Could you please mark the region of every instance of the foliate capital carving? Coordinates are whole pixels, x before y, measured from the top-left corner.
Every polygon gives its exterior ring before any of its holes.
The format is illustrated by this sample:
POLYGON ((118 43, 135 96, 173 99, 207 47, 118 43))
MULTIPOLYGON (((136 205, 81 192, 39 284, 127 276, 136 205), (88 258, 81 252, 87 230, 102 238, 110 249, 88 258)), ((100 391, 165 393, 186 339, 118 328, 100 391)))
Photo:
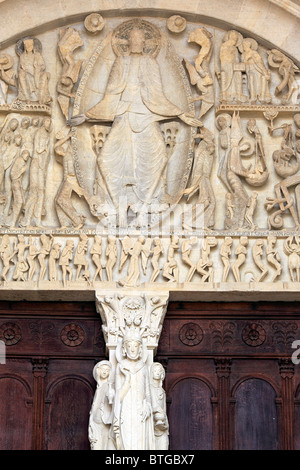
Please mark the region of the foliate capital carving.
POLYGON ((219 378, 223 377, 228 378, 230 374, 231 370, 232 359, 228 358, 217 358, 215 359, 216 373, 218 377, 219 378))
POLYGON ((283 379, 287 378, 292 379, 294 375, 294 365, 291 360, 290 358, 280 358, 279 361, 278 361, 280 374, 283 379))
POLYGON ((32 370, 34 377, 45 377, 47 373, 48 367, 48 359, 40 358, 32 358, 32 370))
POLYGON ((118 343, 118 339, 122 339, 128 332, 135 332, 142 337, 148 350, 156 350, 157 348, 168 303, 169 294, 157 294, 157 292, 152 292, 142 293, 138 292, 106 291, 104 294, 96 293, 96 308, 101 317, 103 324, 102 326, 107 348, 115 349, 118 343))

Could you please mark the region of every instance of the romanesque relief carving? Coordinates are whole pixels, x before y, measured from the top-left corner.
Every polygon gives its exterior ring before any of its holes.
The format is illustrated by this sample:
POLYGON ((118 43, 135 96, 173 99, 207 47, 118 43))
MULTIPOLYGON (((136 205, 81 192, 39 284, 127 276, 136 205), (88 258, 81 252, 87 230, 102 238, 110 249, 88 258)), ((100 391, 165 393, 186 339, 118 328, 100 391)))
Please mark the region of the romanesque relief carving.
POLYGON ((198 119, 205 115, 214 104, 214 96, 213 81, 209 66, 212 53, 212 40, 211 42, 212 34, 204 27, 202 27, 193 31, 189 36, 188 41, 189 42, 195 43, 201 47, 199 53, 195 58, 195 65, 191 65, 186 58, 184 62, 188 72, 191 84, 196 86, 197 91, 200 96, 192 101, 201 101, 201 105, 198 119))
POLYGON ((255 132, 255 164, 253 170, 250 163, 247 169, 243 165, 241 156, 249 156, 246 152, 250 150, 250 157, 252 146, 250 142, 246 140, 243 134, 239 115, 234 113, 232 117, 230 131, 230 147, 220 162, 218 173, 219 178, 222 180, 230 195, 226 194, 226 208, 224 228, 229 229, 253 228, 253 218, 257 193, 255 191, 254 197, 248 195, 242 180, 243 178, 251 186, 259 186, 264 183, 268 176, 263 156, 263 148, 259 145, 261 138, 254 119, 248 125, 248 129, 251 133, 255 132))
POLYGON ((231 102, 242 103, 247 102, 248 98, 243 92, 242 81, 242 74, 245 70, 245 64, 241 62, 240 54, 239 50, 242 46, 243 38, 239 32, 233 30, 228 32, 224 35, 222 44, 220 48, 219 56, 220 60, 220 70, 216 71, 220 84, 220 103, 227 103, 231 102))
POLYGON ((70 100, 75 97, 73 90, 75 83, 77 82, 82 64, 82 61, 75 62, 74 53, 79 47, 83 46, 83 42, 78 32, 72 28, 68 28, 60 31, 60 38, 58 44, 58 52, 62 65, 62 70, 60 79, 57 84, 58 102, 65 119, 69 119, 69 114, 70 100))
POLYGON ((106 292, 106 295, 97 295, 97 308, 102 318, 104 334, 109 355, 109 361, 102 361, 94 367, 94 377, 98 384, 95 395, 90 415, 89 436, 92 449, 143 450, 166 450, 168 446, 168 422, 166 412, 166 399, 162 384, 165 374, 162 366, 158 363, 153 363, 153 351, 157 346, 167 305, 168 296, 159 296, 148 293, 141 296, 135 294, 128 296, 123 291, 119 294, 106 292))
POLYGON ((179 15, 173 15, 167 19, 167 28, 173 33, 179 33, 183 32, 186 28, 186 19, 179 15))
POLYGON ((236 282, 240 282, 241 278, 240 273, 240 269, 241 267, 245 262, 247 254, 248 242, 248 237, 244 236, 240 238, 239 243, 235 250, 235 254, 236 258, 232 266, 232 269, 236 282))
MULTIPOLYGON (((168 206, 164 206, 165 200, 174 202, 180 198, 181 194, 178 190, 186 182, 187 176, 182 181, 182 173, 187 174, 184 165, 188 163, 189 147, 183 144, 184 136, 187 144, 191 131, 189 127, 203 126, 201 122, 192 115, 193 107, 188 102, 186 86, 182 86, 181 74, 184 72, 177 60, 175 51, 166 52, 166 40, 161 33, 154 25, 143 20, 128 20, 115 29, 110 39, 111 51, 109 56, 105 57, 106 61, 112 61, 112 68, 102 77, 107 86, 101 90, 102 99, 89 108, 87 104, 91 102, 88 91, 82 90, 84 97, 81 101, 80 108, 83 112, 70 119, 69 124, 78 126, 89 122, 109 122, 112 127, 104 142, 100 153, 97 152, 97 168, 103 184, 106 189, 106 202, 118 215, 119 226, 127 226, 127 212, 129 208, 136 214, 138 226, 152 204, 161 204, 160 210, 165 210, 168 206), (168 154, 159 123, 167 119, 180 120, 180 144, 168 163, 168 154), (170 71, 168 92, 163 81, 162 69, 170 71), (179 146, 187 156, 179 160, 179 146), (177 90, 177 96, 169 96, 172 89, 177 90), (177 164, 182 168, 179 178, 178 169, 177 164), (167 185, 164 183, 166 173, 167 185)), ((101 193, 98 197, 98 216, 105 215, 101 193)), ((78 136, 84 132, 85 126, 77 131, 78 136)), ((92 86, 93 75, 86 83, 92 86)))
MULTIPOLYGON (((198 210, 202 209, 204 228, 209 229, 214 228, 215 222, 215 213, 216 201, 214 191, 210 180, 215 154, 215 145, 212 133, 206 129, 202 129, 204 130, 194 137, 201 139, 194 153, 194 161, 189 187, 182 193, 188 196, 187 201, 196 193, 198 193, 198 197, 196 203, 193 207, 193 212, 192 219, 190 223, 191 227, 196 227, 200 217, 198 210)), ((185 229, 188 224, 185 223, 185 229)))
POLYGON ((95 34, 98 32, 102 31, 105 25, 105 22, 103 18, 100 14, 96 13, 92 13, 86 17, 84 21, 84 25, 86 29, 89 33, 95 34))
POLYGON ((300 70, 292 61, 292 60, 285 56, 282 52, 275 49, 273 49, 268 52, 268 62, 270 66, 276 69, 281 77, 281 82, 276 86, 275 93, 276 96, 279 95, 282 103, 285 104, 290 103, 297 104, 298 93, 299 87, 296 80, 295 74, 300 72, 300 70))
POLYGON ((37 38, 27 37, 18 41, 16 47, 16 52, 19 56, 18 73, 18 77, 17 81, 18 87, 18 91, 17 100, 23 101, 27 104, 34 102, 42 105, 51 103, 52 99, 49 93, 48 84, 51 75, 47 72, 45 63, 42 54, 42 44, 37 38))
POLYGON ((284 282, 300 282, 298 277, 300 268, 300 244, 298 235, 277 237, 273 235, 257 237, 253 236, 210 236, 181 238, 175 235, 170 238, 148 238, 140 236, 120 238, 109 236, 107 240, 103 237, 85 234, 68 236, 67 240, 62 236, 43 233, 41 236, 29 236, 4 234, 0 240, 0 277, 3 285, 13 289, 21 282, 25 289, 35 288, 43 285, 47 289, 68 289, 93 290, 99 288, 107 288, 109 282, 112 287, 135 288, 146 288, 154 286, 167 291, 175 289, 184 282, 203 290, 203 282, 212 286, 222 283, 265 283, 284 282))
POLYGON ((14 62, 13 57, 8 54, 4 53, 0 55, 0 105, 6 105, 8 101, 9 86, 16 87, 17 85, 15 72, 12 69, 14 62))
POLYGON ((288 258, 288 265, 290 277, 292 282, 300 282, 300 238, 297 236, 294 237, 290 236, 285 240, 284 245, 284 251, 288 258))
POLYGON ((250 101, 251 103, 255 103, 258 101, 261 103, 271 103, 271 95, 269 89, 269 84, 271 76, 270 70, 266 67, 262 58, 258 51, 258 43, 254 40, 250 38, 247 38, 242 41, 241 48, 242 53, 241 60, 245 65, 245 70, 247 78, 247 83, 250 101))
POLYGON ((175 290, 180 283, 207 283, 257 283, 262 290, 266 282, 277 282, 285 286, 297 281, 297 240, 300 224, 300 111, 297 79, 299 68, 288 52, 263 47, 257 40, 234 29, 224 31, 211 25, 193 24, 178 14, 168 18, 104 18, 96 11, 80 21, 44 33, 54 38, 50 47, 44 35, 20 37, 0 54, 0 235, 0 277, 5 288, 19 284, 34 289, 45 284, 51 289, 68 289, 75 285, 91 291, 103 282, 127 288, 138 288, 149 283, 175 290))
POLYGON ((103 360, 96 364, 93 371, 93 376, 97 384, 97 386, 90 414, 89 427, 89 438, 92 451, 93 450, 104 450, 108 449, 109 437, 109 433, 112 422, 112 404, 115 393, 112 380, 112 365, 108 360, 103 360))

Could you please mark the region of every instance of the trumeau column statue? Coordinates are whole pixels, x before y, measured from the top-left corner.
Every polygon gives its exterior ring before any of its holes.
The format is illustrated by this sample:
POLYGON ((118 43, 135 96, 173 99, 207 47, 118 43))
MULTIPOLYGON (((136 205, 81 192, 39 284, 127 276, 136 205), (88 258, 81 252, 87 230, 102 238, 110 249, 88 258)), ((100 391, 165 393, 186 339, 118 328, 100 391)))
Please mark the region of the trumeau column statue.
POLYGON ((161 364, 152 362, 157 347, 168 302, 168 294, 158 295, 156 291, 146 293, 127 291, 112 292, 96 293, 96 305, 103 323, 103 330, 109 361, 101 361, 94 367, 94 378, 98 383, 90 415, 89 432, 89 438, 92 450, 105 450, 109 449, 124 450, 168 450, 168 421, 166 413, 166 403, 165 394, 162 388, 162 382, 164 378, 164 370, 161 364))

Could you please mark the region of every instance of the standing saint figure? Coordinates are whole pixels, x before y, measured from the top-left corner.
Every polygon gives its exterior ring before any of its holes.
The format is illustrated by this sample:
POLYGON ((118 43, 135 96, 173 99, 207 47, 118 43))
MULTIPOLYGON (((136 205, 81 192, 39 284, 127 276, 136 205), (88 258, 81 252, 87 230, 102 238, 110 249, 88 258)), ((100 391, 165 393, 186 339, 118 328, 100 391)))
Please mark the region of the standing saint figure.
POLYGON ((34 148, 30 167, 29 184, 29 193, 26 201, 24 219, 22 222, 22 226, 27 227, 33 224, 33 219, 36 226, 40 226, 42 217, 45 213, 44 203, 45 205, 45 196, 46 176, 50 154, 50 133, 52 125, 50 117, 44 117, 42 125, 35 133, 34 138, 34 148))
POLYGON ((116 368, 115 383, 115 395, 113 415, 112 433, 115 443, 116 450, 155 450, 155 441, 151 400, 149 368, 145 361, 142 338, 140 334, 133 329, 128 331, 123 338, 122 342, 118 346, 118 363, 116 368))
POLYGON ((232 30, 227 32, 224 36, 222 44, 220 48, 220 62, 221 70, 217 74, 220 79, 220 86, 221 90, 220 97, 221 102, 229 103, 235 101, 239 103, 247 102, 248 97, 242 93, 242 73, 245 69, 245 65, 240 62, 239 49, 242 43, 243 38, 241 34, 234 30, 232 30))
POLYGON ((114 391, 111 378, 112 372, 112 365, 108 360, 103 360, 96 364, 93 370, 93 376, 97 383, 97 386, 90 414, 89 423, 89 439, 92 450, 105 450, 109 448, 109 433, 112 420, 112 402, 114 395, 114 391))
POLYGON ((166 412, 166 394, 162 386, 162 383, 165 377, 165 371, 163 365, 157 362, 154 362, 151 367, 151 374, 150 383, 152 406, 154 426, 155 444, 155 450, 164 450, 168 449, 168 432, 169 428, 167 415, 166 412))
POLYGON ((245 64, 245 68, 248 82, 248 88, 250 95, 250 102, 255 104, 258 100, 262 103, 271 103, 271 95, 269 89, 269 84, 271 76, 270 70, 266 68, 262 58, 257 50, 258 46, 257 42, 251 38, 245 38, 242 43, 242 60, 245 64))
POLYGON ((110 198, 114 206, 119 212, 119 223, 122 227, 127 225, 127 211, 129 207, 142 218, 155 198, 162 201, 163 195, 163 176, 168 160, 167 151, 163 136, 158 123, 163 120, 177 117, 187 124, 194 127, 202 126, 202 122, 189 115, 168 100, 165 96, 159 66, 154 56, 149 53, 144 52, 146 40, 144 31, 136 26, 128 34, 128 55, 121 54, 117 56, 112 66, 104 96, 102 100, 84 114, 72 117, 68 123, 72 125, 78 125, 87 120, 95 122, 113 122, 112 128, 104 143, 97 162, 110 198), (123 204, 126 199, 128 204, 123 204))
POLYGON ((16 47, 16 51, 19 56, 18 75, 18 95, 17 99, 26 102, 37 102, 40 104, 49 104, 52 100, 48 88, 48 82, 51 75, 47 73, 45 63, 41 53, 42 49, 42 46, 40 42, 37 38, 28 38, 19 40, 16 47))

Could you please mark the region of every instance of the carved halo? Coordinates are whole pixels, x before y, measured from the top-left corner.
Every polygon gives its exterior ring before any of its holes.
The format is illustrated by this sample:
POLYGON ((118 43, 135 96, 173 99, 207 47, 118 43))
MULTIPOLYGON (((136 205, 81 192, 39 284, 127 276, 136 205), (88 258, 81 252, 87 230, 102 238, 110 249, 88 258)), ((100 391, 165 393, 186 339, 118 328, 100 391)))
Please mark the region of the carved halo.
POLYGON ((14 62, 13 58, 9 54, 3 53, 1 53, 0 56, 0 69, 3 70, 8 70, 12 67, 14 62), (7 62, 6 63, 2 63, 3 59, 4 61, 6 58, 7 62))
POLYGON ((25 48, 24 47, 24 41, 29 39, 33 40, 34 47, 34 51, 41 53, 42 51, 42 45, 39 39, 30 37, 24 37, 18 41, 15 48, 16 52, 17 55, 19 56, 24 53, 25 48))
POLYGON ((249 44, 251 49, 253 50, 257 50, 258 49, 258 45, 257 41, 252 38, 247 38, 243 39, 242 43, 239 47, 239 49, 242 53, 244 50, 243 45, 244 43, 248 43, 249 44))
POLYGON ((236 46, 239 48, 240 48, 242 44, 243 38, 242 34, 235 30, 231 30, 226 33, 225 34, 223 38, 223 42, 224 42, 228 41, 232 33, 235 33, 237 36, 236 46))
POLYGON ((158 54, 160 49, 161 43, 161 36, 158 28, 152 24, 147 21, 140 19, 134 19, 130 20, 123 23, 115 29, 112 35, 112 46, 113 50, 117 56, 123 55, 124 56, 129 55, 129 38, 130 32, 134 29, 143 30, 145 37, 144 54, 153 55, 155 58, 158 54))

